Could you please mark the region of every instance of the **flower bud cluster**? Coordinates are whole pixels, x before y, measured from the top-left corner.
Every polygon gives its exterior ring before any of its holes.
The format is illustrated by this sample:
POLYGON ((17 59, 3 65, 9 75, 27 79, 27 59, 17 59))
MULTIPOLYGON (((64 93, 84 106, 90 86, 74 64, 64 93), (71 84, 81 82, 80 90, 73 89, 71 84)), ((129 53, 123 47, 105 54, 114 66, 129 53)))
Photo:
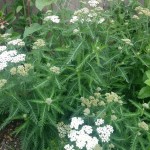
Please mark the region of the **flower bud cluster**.
POLYGON ((147 124, 143 121, 141 122, 139 122, 138 125, 139 127, 147 131, 149 130, 149 128, 148 124, 147 124))
POLYGON ((32 49, 38 49, 45 46, 45 41, 42 39, 37 39, 37 41, 33 43, 33 45, 32 49))
POLYGON ((105 94, 106 98, 105 96, 107 103, 116 102, 120 104, 124 103, 121 101, 121 97, 116 94, 117 93, 111 92, 109 93, 107 93, 105 94))
POLYGON ((50 71, 56 74, 60 74, 60 68, 55 66, 51 66, 53 67, 50 67, 50 71))
POLYGON ((133 44, 130 39, 126 39, 128 38, 124 39, 120 39, 128 45, 134 46, 133 45, 133 44))
MULTIPOLYGON (((83 111, 84 115, 88 115, 91 114, 91 110, 92 108, 96 109, 100 107, 98 106, 104 106, 112 102, 114 103, 118 103, 118 104, 122 105, 123 103, 120 96, 119 96, 115 93, 114 92, 106 93, 104 97, 100 92, 102 90, 99 88, 97 88, 95 93, 91 96, 88 97, 90 98, 87 98, 81 97, 81 105, 86 108, 83 111)), ((112 117, 111 115, 111 117, 113 121, 117 119, 117 117, 113 115, 112 117)))
POLYGON ((5 79, 0 79, 0 90, 7 82, 7 80, 5 79))
POLYGON ((11 68, 10 71, 11 75, 15 75, 18 74, 22 76, 27 76, 29 71, 29 70, 33 69, 33 66, 31 64, 27 64, 27 63, 23 65, 20 65, 16 67, 11 68))
POLYGON ((135 8, 135 11, 140 15, 150 16, 150 10, 148 8, 144 8, 140 6, 139 6, 135 8))
POLYGON ((57 128, 59 135, 60 138, 64 138, 69 134, 71 129, 69 125, 64 124, 64 122, 60 122, 57 124, 57 128))

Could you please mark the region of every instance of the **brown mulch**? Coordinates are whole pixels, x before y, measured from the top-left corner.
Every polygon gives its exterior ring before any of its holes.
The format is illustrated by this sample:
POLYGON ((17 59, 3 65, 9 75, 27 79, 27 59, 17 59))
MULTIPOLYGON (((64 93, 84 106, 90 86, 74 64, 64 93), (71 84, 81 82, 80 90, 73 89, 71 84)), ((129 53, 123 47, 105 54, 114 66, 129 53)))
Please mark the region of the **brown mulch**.
POLYGON ((20 122, 11 122, 10 124, 5 127, 1 132, 0 130, 0 150, 20 150, 20 142, 19 138, 13 135, 12 134, 12 133, 15 129, 17 127, 20 125, 20 122))

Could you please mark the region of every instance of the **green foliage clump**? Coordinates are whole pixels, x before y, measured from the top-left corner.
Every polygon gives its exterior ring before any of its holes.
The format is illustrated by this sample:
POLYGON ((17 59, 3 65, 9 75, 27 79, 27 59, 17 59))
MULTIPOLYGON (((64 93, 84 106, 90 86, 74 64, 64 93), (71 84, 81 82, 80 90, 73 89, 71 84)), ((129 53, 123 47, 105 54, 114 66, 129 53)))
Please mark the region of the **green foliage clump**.
MULTIPOLYGON (((83 1, 80 9, 73 12, 65 8, 61 3, 61 8, 56 11, 49 10, 45 13, 40 11, 33 18, 27 14, 25 5, 22 6, 18 5, 15 10, 19 13, 23 12, 24 19, 21 15, 13 23, 0 29, 0 113, 6 117, 0 127, 0 131, 13 120, 21 120, 21 124, 13 133, 21 138, 21 150, 27 150, 64 149, 64 145, 69 142, 67 136, 61 138, 58 128, 58 123, 63 122, 63 126, 70 123, 70 119, 74 116, 83 117, 92 127, 96 119, 102 118, 114 128, 114 132, 111 136, 111 142, 105 144, 99 140, 99 145, 105 150, 109 149, 124 150, 128 149, 135 150, 139 149, 146 150, 150 147, 149 122, 150 115, 148 97, 150 96, 149 83, 149 73, 150 65, 149 56, 150 28, 149 24, 150 16, 150 10, 142 6, 136 1, 132 1, 127 4, 116 0, 111 2, 107 9, 99 6, 100 2, 96 0, 95 4, 89 0, 85 5, 83 1), (8 54, 13 50, 22 56, 25 56, 25 60, 19 61, 20 57, 15 59, 16 54, 8 54), (148 85, 143 88, 143 76, 145 72, 148 79, 144 82, 148 85), (23 18, 23 23, 18 26, 23 18), (102 93, 98 87, 101 87, 102 93)), ((51 4, 51 2, 45 1, 41 4, 39 0, 32 3, 41 11, 45 6, 51 4)), ((15 18, 10 19, 6 16, 1 19, 11 23, 15 18)))

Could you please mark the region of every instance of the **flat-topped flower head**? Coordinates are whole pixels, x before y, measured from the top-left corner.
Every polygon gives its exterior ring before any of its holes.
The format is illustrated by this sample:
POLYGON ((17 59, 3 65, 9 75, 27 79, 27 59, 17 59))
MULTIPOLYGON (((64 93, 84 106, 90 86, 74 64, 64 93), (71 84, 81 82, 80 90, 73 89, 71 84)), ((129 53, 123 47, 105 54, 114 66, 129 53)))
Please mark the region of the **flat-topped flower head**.
POLYGON ((104 120, 102 119, 97 119, 95 123, 96 126, 100 126, 100 125, 104 124, 104 120))
POLYGON ((53 15, 52 16, 48 16, 44 18, 44 21, 52 21, 54 23, 59 23, 60 21, 59 16, 53 15))
POLYGON ((113 134, 113 130, 114 131, 112 126, 108 125, 107 125, 103 127, 98 127, 97 130, 98 133, 100 138, 101 138, 102 142, 109 142, 110 140, 110 136, 112 132, 113 134))
POLYGON ((0 52, 4 51, 8 48, 6 46, 0 46, 0 52))
POLYGON ((85 122, 84 121, 82 118, 78 117, 73 117, 71 120, 70 128, 78 129, 79 125, 81 125, 85 122))
POLYGON ((67 150, 75 150, 73 145, 66 144, 68 145, 65 145, 64 149, 67 150))
POLYGON ((16 40, 12 40, 7 43, 9 45, 18 46, 22 46, 20 47, 25 46, 24 40, 23 42, 22 39, 14 39, 16 40))
POLYGON ((92 7, 97 7, 97 6, 99 3, 99 1, 95 0, 91 0, 87 2, 89 3, 88 4, 92 7))

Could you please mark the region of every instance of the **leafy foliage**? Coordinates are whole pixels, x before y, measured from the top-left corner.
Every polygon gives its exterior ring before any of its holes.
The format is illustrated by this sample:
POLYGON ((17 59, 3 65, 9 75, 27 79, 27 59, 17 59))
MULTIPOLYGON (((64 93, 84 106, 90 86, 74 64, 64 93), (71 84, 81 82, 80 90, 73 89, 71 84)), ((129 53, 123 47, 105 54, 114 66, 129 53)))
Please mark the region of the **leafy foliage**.
MULTIPOLYGON (((150 11, 150 9, 139 6, 141 4, 134 0, 128 3, 128 5, 121 1, 111 1, 107 11, 99 7, 84 8, 88 3, 82 7, 83 3, 81 5, 81 9, 73 13, 65 7, 66 1, 60 5, 60 9, 54 11, 50 10, 46 12, 39 11, 53 3, 55 1, 44 1, 36 0, 31 3, 27 7, 24 1, 18 1, 13 4, 15 12, 13 11, 5 16, 1 12, 2 20, 11 23, 0 30, 0 45, 6 45, 8 50, 17 49, 18 52, 22 52, 26 54, 26 61, 14 65, 10 63, 6 69, 0 72, 0 113, 6 116, 0 127, 0 131, 13 120, 21 120, 22 124, 13 133, 21 137, 21 150, 37 150, 62 149, 68 139, 60 139, 57 127, 58 122, 62 121, 69 124, 71 116, 84 116, 88 121, 99 118, 104 118, 114 127, 115 131, 111 138, 111 143, 119 150, 124 150, 129 149, 134 150, 138 149, 147 150, 150 146, 150 136, 147 128, 141 127, 145 123, 149 128, 149 120, 150 116, 149 107, 149 102, 145 103, 150 94, 150 74, 149 47, 150 38, 149 15, 145 15, 150 11), (103 93, 110 93, 112 91, 122 96, 123 105, 118 105, 115 103, 109 103, 104 106, 89 107, 90 111, 95 115, 87 116, 83 115, 83 109, 80 98, 89 96, 94 93, 96 87, 101 87, 103 93), (9 40, 21 38, 22 36, 26 46, 8 45, 9 40), (39 10, 35 15, 31 16, 27 12, 32 12, 33 6, 36 6, 39 10), (111 115, 116 115, 118 120, 111 120, 111 115), (6 79, 8 83, 1 83, 1 79, 6 79), (76 15, 78 19, 73 21, 76 15), (17 14, 15 18, 11 15, 17 14), (142 79, 144 74, 144 83, 142 79)), ((110 145, 99 142, 104 149, 108 149, 110 145)), ((101 100, 105 100, 106 95, 102 94, 101 100)), ((148 1, 145 5, 149 6, 148 1)))

